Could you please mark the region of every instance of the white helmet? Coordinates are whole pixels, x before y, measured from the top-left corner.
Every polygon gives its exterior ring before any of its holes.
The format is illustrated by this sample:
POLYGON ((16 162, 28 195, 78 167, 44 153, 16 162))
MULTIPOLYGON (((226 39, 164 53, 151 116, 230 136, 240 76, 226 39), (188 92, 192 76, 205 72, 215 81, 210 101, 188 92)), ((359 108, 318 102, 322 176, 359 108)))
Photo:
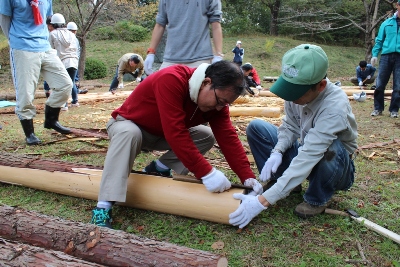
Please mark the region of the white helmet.
POLYGON ((78 30, 78 28, 75 22, 69 22, 67 25, 67 29, 70 30, 78 30))
POLYGON ((52 15, 50 23, 53 24, 65 24, 65 19, 63 15, 59 13, 56 13, 52 15))
POLYGON ((365 92, 363 91, 359 94, 354 93, 353 95, 353 99, 359 102, 364 102, 366 100, 367 96, 365 92))

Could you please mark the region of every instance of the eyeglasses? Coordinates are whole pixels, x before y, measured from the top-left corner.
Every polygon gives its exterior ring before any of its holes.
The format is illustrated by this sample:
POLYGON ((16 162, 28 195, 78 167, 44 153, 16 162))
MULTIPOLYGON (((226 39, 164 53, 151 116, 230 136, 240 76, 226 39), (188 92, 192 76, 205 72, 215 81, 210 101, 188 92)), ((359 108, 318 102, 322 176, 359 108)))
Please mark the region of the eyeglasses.
POLYGON ((218 99, 218 95, 217 97, 215 89, 214 87, 214 92, 217 104, 216 103, 216 107, 224 107, 230 105, 227 103, 221 103, 218 99))

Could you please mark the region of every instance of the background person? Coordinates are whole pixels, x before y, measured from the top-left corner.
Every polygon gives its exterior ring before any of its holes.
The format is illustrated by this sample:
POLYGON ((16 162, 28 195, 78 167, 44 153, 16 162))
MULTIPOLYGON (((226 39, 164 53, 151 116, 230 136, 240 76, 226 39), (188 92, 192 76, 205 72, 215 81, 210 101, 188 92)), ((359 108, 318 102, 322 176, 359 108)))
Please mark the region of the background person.
POLYGON ((119 89, 124 88, 123 81, 123 77, 126 73, 130 74, 135 78, 136 82, 141 82, 144 69, 143 60, 141 56, 137 54, 131 53, 126 53, 118 60, 118 64, 116 69, 116 73, 111 83, 109 91, 114 94, 118 88, 119 89))
POLYGON ((252 186, 257 195, 262 192, 262 186, 255 178, 240 140, 230 120, 229 105, 244 93, 245 85, 243 74, 239 67, 232 62, 220 61, 210 65, 205 63, 195 69, 182 65, 169 66, 149 76, 140 84, 136 88, 120 107, 113 112, 107 127, 110 142, 105 161, 104 166, 97 206, 92 212, 92 223, 99 226, 110 227, 112 202, 125 202, 127 191, 127 179, 132 168, 136 157, 142 149, 151 150, 168 150, 157 160, 152 162, 145 168, 145 172, 152 174, 156 173, 165 176, 170 176, 171 169, 177 173, 186 175, 190 170, 197 179, 201 179, 208 192, 222 192, 230 188, 231 184, 224 174, 210 165, 203 155, 212 148, 216 140, 231 168, 245 185, 252 186), (202 124, 209 122, 210 127, 202 124))
POLYGON ((52 0, 47 0, 37 1, 3 0, 0 5, 0 24, 3 32, 9 41, 11 70, 16 94, 16 105, 15 112, 20 121, 26 137, 26 143, 29 145, 36 145, 41 142, 34 132, 33 117, 36 117, 36 109, 33 102, 40 74, 42 74, 45 79, 53 90, 51 95, 47 98, 45 108, 45 115, 44 128, 53 129, 63 134, 68 134, 71 132, 69 128, 62 126, 58 121, 61 106, 67 101, 71 92, 72 84, 67 72, 55 50, 51 48, 48 40, 49 34, 47 27, 42 19, 52 15, 52 0))
POLYGON ((173 1, 163 0, 159 0, 158 12, 156 18, 156 24, 153 30, 150 45, 147 51, 147 56, 145 60, 144 66, 146 74, 149 75, 153 73, 154 55, 165 30, 167 27, 167 37, 163 61, 160 69, 177 64, 182 64, 193 68, 198 66, 203 63, 213 63, 222 60, 224 56, 222 52, 222 29, 220 24, 222 17, 221 4, 221 0, 201 0, 195 1, 177 0, 173 1), (214 53, 211 42, 209 26, 211 25, 214 48, 214 53))
MULTIPOLYGON (((78 38, 76 37, 76 33, 78 29, 78 28, 75 22, 68 22, 66 28, 70 31, 75 35, 75 40, 77 48, 78 66, 79 64, 80 53, 81 49, 80 44, 78 38)), ((79 84, 79 77, 78 73, 79 71, 77 68, 76 73, 76 74, 74 78, 74 82, 78 92, 78 94, 85 94, 89 91, 87 89, 81 90, 79 84)))
MULTIPOLYGON (((65 19, 63 15, 59 13, 55 13, 51 18, 51 24, 55 30, 50 32, 49 41, 52 48, 57 50, 57 53, 63 64, 70 78, 72 83, 72 87, 71 96, 72 96, 71 107, 79 107, 78 98, 78 91, 75 85, 74 81, 78 67, 78 47, 76 41, 76 36, 66 28, 65 19)), ((68 107, 67 103, 65 107, 68 107)))
POLYGON ((352 77, 350 80, 354 85, 359 86, 367 86, 365 85, 370 84, 374 83, 375 79, 374 75, 376 71, 376 68, 370 64, 369 63, 368 65, 366 61, 360 61, 358 66, 356 68, 356 77, 352 77))
POLYGON ((249 86, 252 87, 254 87, 259 90, 262 90, 261 83, 259 76, 255 67, 252 66, 251 63, 246 63, 241 66, 241 67, 243 71, 249 86))
POLYGON ((381 25, 377 36, 375 40, 375 44, 372 50, 371 64, 376 66, 378 54, 381 53, 381 56, 379 64, 379 71, 376 83, 376 88, 374 91, 374 109, 370 116, 375 116, 382 115, 384 108, 384 91, 391 75, 393 72, 393 86, 390 104, 389 107, 390 117, 394 118, 398 118, 398 113, 400 105, 400 25, 400 0, 396 4, 397 12, 390 18, 384 21, 381 25))
POLYGON ((302 182, 307 179, 310 183, 303 197, 304 202, 296 206, 294 213, 300 217, 305 218, 314 216, 323 212, 336 190, 348 190, 353 185, 355 169, 352 156, 357 147, 357 128, 356 121, 347 96, 342 89, 329 81, 326 77, 328 66, 328 59, 324 51, 318 46, 306 44, 295 47, 284 54, 282 61, 282 76, 271 86, 270 91, 285 100, 284 111, 285 115, 279 128, 272 124, 262 120, 255 120, 250 123, 246 131, 250 147, 260 174, 260 180, 264 182, 271 180, 272 186, 261 195, 257 196, 234 194, 234 198, 242 200, 238 209, 229 215, 231 224, 236 225, 242 228, 262 211, 288 195, 293 190, 300 187, 302 182))
POLYGON ((234 53, 234 55, 233 62, 240 66, 242 65, 243 58, 244 54, 244 48, 241 47, 242 43, 241 41, 237 41, 236 46, 233 48, 232 53, 234 53))

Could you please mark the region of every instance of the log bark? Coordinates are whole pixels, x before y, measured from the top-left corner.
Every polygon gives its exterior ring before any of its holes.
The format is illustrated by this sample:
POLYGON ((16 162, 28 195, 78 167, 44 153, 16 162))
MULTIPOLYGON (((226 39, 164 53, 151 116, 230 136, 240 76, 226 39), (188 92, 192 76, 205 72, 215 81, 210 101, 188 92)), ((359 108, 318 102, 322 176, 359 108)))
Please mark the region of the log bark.
POLYGON ((0 235, 4 238, 20 242, 24 242, 34 246, 60 251, 84 260, 104 265, 121 267, 126 266, 133 266, 137 267, 146 266, 174 266, 178 267, 199 266, 227 266, 227 259, 223 256, 204 251, 183 247, 168 243, 137 236, 121 231, 100 227, 90 224, 86 224, 65 220, 43 215, 30 211, 26 211, 7 206, 0 206, 0 235))
POLYGON ((79 259, 59 251, 49 250, 44 249, 39 247, 31 246, 26 244, 16 243, 0 238, 0 266, 9 266, 13 267, 30 266, 57 266, 80 267, 100 267, 105 266, 79 259))

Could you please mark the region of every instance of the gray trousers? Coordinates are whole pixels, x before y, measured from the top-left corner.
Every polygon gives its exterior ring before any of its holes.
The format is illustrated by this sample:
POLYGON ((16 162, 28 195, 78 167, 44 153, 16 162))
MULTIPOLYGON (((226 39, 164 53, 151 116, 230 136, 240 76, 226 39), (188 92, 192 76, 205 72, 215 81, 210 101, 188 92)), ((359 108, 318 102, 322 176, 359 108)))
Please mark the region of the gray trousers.
POLYGON ((20 120, 31 119, 36 116, 36 108, 33 102, 40 74, 42 74, 44 79, 53 90, 49 98, 47 99, 46 104, 54 108, 61 108, 68 99, 71 92, 73 83, 60 59, 57 55, 57 50, 51 49, 45 52, 31 52, 20 50, 10 49, 11 70, 16 93, 16 105, 15 112, 20 120))
MULTIPOLYGON (((127 180, 134 163, 135 159, 142 149, 151 150, 166 150, 168 151, 159 158, 160 162, 172 169, 178 174, 186 175, 189 171, 182 163, 171 149, 164 137, 156 136, 145 131, 138 126, 133 122, 122 117, 118 116, 116 120, 112 118, 107 124, 107 130, 110 141, 104 165, 98 198, 99 201, 107 201, 126 202, 127 180)), ((199 125, 188 130, 193 141, 200 152, 203 155, 213 147, 215 139, 210 127, 199 125)))

